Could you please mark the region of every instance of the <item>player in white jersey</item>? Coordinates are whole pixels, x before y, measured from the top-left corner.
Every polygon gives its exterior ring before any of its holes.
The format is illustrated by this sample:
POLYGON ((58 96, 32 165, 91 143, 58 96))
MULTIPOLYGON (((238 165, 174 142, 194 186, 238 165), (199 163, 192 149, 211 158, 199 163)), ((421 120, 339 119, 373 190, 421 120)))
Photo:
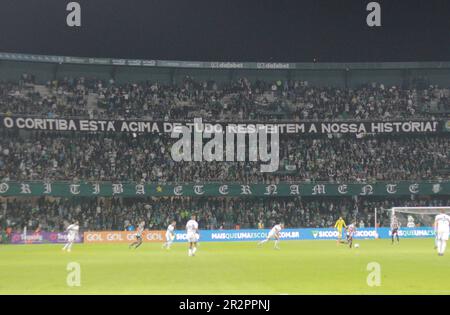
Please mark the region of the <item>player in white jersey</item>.
POLYGON ((66 250, 71 253, 71 249, 74 242, 75 242, 78 235, 79 229, 79 223, 80 222, 76 221, 74 223, 70 225, 66 228, 67 236, 67 242, 63 248, 64 252, 66 250))
POLYGON ((166 236, 166 241, 163 245, 162 247, 168 249, 170 249, 171 245, 172 244, 175 237, 175 232, 174 232, 176 224, 176 221, 172 221, 172 222, 168 227, 166 231, 165 238, 166 236))
POLYGON ((267 238, 259 242, 258 245, 261 245, 266 242, 273 238, 274 240, 275 238, 275 243, 274 247, 275 249, 279 249, 278 245, 280 237, 280 233, 283 228, 284 228, 284 224, 282 223, 275 225, 268 234, 267 238))
POLYGON ((139 247, 142 243, 143 242, 142 238, 142 234, 144 231, 145 225, 145 221, 141 221, 137 228, 136 234, 135 235, 136 239, 133 243, 129 245, 129 249, 130 248, 134 246, 135 249, 139 247))
POLYGON ((435 220, 434 228, 435 228, 437 244, 437 248, 438 254, 439 256, 443 256, 446 248, 446 244, 448 240, 450 231, 450 216, 444 213, 444 209, 443 211, 442 209, 440 214, 436 215, 435 220))
POLYGON ((197 242, 199 238, 198 229, 198 224, 196 220, 196 215, 192 215, 190 220, 187 222, 186 227, 187 239, 189 243, 189 247, 188 256, 195 256, 195 254, 197 250, 197 242))
POLYGON ((399 234, 400 222, 399 222, 397 217, 393 214, 391 218, 391 225, 390 223, 391 228, 391 232, 392 246, 394 243, 394 238, 396 235, 397 243, 398 245, 399 243, 399 234))

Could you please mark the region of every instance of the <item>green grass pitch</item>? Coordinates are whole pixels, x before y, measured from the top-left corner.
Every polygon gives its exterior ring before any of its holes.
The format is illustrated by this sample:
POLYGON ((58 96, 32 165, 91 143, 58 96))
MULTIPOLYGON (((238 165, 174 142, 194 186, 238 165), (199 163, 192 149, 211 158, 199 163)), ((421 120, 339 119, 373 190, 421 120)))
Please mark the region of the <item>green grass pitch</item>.
POLYGON ((62 252, 62 245, 0 245, 0 294, 222 294, 450 294, 450 279, 448 275, 450 264, 450 253, 440 258, 433 248, 433 239, 405 239, 398 245, 391 245, 389 240, 357 240, 361 247, 350 249, 344 245, 337 246, 335 241, 281 241, 281 250, 273 250, 273 241, 258 248, 255 242, 201 243, 196 257, 188 257, 186 243, 175 243, 170 251, 161 249, 161 243, 145 243, 138 249, 128 249, 127 244, 75 244, 72 253, 62 252), (78 287, 68 287, 66 280, 70 272, 66 268, 69 262, 80 263, 82 284, 78 287), (372 287, 367 284, 369 273, 366 266, 372 262, 379 263, 381 268, 381 285, 372 287))

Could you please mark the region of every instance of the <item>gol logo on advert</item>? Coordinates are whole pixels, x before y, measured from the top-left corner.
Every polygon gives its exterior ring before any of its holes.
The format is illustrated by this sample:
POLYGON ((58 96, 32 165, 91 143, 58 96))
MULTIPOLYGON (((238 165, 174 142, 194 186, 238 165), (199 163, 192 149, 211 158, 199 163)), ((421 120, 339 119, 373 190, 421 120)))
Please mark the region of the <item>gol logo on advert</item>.
MULTIPOLYGON (((129 242, 136 239, 136 232, 116 231, 117 232, 110 231, 106 232, 84 232, 84 243, 124 243, 129 242)), ((142 238, 144 242, 163 242, 163 231, 146 231, 142 233, 142 238)))

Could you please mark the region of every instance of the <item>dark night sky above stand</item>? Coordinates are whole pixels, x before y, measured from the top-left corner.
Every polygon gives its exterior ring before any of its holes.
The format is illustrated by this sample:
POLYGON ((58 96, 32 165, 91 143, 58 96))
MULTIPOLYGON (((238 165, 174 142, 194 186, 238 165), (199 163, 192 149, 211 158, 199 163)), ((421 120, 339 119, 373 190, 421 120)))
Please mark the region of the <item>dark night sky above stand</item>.
POLYGON ((288 62, 311 62, 315 59, 320 62, 383 61, 439 61, 450 60, 450 0, 411 0, 379 1, 382 9, 382 28, 371 28, 366 25, 366 6, 370 0, 313 0, 299 1, 277 0, 216 1, 194 0, 185 1, 173 0, 78 0, 82 8, 82 25, 79 29, 66 26, 66 6, 69 1, 59 0, 29 1, 23 0, 4 0, 0 5, 0 51, 79 56, 187 60, 254 61, 288 62))

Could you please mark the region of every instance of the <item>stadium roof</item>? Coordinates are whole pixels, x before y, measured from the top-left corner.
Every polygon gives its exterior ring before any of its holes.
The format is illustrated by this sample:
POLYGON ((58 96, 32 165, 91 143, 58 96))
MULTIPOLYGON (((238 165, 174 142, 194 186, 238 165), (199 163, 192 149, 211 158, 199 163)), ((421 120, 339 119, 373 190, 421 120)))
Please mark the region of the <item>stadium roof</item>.
POLYGON ((386 69, 450 69, 450 62, 369 62, 341 63, 332 63, 328 62, 314 63, 295 63, 273 62, 230 62, 208 61, 186 61, 164 60, 127 59, 119 58, 98 58, 29 54, 0 52, 0 60, 24 62, 36 62, 66 64, 94 65, 105 66, 125 66, 148 67, 181 68, 216 69, 244 69, 267 70, 348 70, 375 69, 379 70, 386 69))

